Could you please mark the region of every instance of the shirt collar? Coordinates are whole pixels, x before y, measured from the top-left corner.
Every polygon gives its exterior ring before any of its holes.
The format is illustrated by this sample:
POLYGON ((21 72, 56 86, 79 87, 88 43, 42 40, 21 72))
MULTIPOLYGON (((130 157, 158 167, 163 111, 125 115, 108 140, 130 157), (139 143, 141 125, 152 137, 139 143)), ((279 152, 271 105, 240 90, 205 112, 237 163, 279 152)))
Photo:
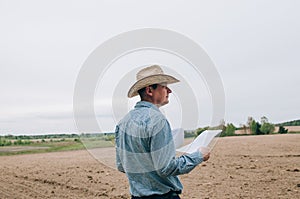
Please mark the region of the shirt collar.
POLYGON ((145 101, 140 101, 136 103, 135 108, 140 108, 144 107, 151 108, 155 110, 159 111, 159 108, 155 105, 149 102, 145 101))

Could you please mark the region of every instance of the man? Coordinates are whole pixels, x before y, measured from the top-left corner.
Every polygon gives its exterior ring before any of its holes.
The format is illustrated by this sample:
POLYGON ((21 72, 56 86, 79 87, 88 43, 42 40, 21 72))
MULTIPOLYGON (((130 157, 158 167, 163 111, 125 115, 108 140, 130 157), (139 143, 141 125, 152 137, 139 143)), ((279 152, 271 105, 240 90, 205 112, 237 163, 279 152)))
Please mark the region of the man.
POLYGON ((119 123, 116 127, 116 155, 117 167, 119 171, 126 173, 129 181, 132 199, 144 198, 151 199, 161 198, 178 199, 183 187, 177 175, 188 173, 203 161, 208 160, 210 154, 206 152, 203 155, 200 151, 190 154, 185 154, 179 157, 175 157, 175 149, 170 126, 164 115, 160 112, 159 107, 169 103, 169 94, 173 92, 166 86, 180 81, 169 75, 164 74, 163 70, 157 64, 140 70, 137 74, 137 80, 128 93, 129 98, 140 95, 141 100, 135 106, 119 123))

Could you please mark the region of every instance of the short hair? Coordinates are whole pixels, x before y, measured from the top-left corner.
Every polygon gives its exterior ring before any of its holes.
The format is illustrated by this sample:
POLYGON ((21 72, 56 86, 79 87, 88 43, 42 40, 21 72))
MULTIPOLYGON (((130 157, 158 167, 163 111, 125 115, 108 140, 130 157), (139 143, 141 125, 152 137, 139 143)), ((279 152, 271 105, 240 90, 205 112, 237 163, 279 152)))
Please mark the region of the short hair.
MULTIPOLYGON (((141 99, 145 98, 144 97, 145 92, 146 88, 145 86, 144 88, 143 88, 139 90, 138 91, 139 96, 140 94, 141 99)), ((148 85, 154 89, 156 89, 158 85, 159 84, 157 84, 148 85)))

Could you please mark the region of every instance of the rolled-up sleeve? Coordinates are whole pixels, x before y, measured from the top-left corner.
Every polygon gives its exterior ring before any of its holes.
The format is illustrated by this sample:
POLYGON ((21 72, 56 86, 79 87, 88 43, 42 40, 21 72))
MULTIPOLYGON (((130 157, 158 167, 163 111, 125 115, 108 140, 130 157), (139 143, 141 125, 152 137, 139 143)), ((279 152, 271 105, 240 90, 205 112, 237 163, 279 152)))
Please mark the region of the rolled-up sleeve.
POLYGON ((175 158, 172 159, 166 166, 159 170, 158 171, 161 176, 165 176, 178 175, 189 173, 192 170, 199 164, 201 163, 203 159, 201 153, 199 152, 195 152, 195 153, 183 155, 179 157, 175 158))

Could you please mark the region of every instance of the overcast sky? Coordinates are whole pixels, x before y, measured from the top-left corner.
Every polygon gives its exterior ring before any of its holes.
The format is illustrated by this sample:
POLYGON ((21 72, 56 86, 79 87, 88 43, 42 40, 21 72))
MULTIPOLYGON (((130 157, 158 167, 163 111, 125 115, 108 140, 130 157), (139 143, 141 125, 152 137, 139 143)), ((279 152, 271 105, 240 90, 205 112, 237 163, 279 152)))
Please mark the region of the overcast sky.
MULTIPOLYGON (((185 35, 200 45, 207 53, 214 63, 222 79, 226 97, 226 106, 225 119, 226 123, 231 122, 237 126, 246 122, 248 116, 253 116, 256 120, 265 115, 273 123, 296 119, 300 119, 300 94, 299 90, 300 80, 300 61, 299 57, 300 47, 300 4, 297 0, 217 1, 184 1, 180 0, 162 1, 93 1, 89 0, 81 1, 32 1, 0 0, 0 135, 7 134, 33 134, 71 132, 76 132, 73 116, 73 93, 77 76, 84 62, 93 51, 104 42, 118 34, 131 30, 148 27, 172 30, 185 35)), ((103 121, 112 117, 111 104, 109 98, 105 101, 98 98, 96 93, 96 105, 95 112, 103 121)), ((162 54, 158 55, 153 52, 143 52, 144 56, 138 54, 126 56, 112 67, 118 71, 118 66, 125 63, 131 64, 130 60, 134 60, 140 57, 140 64, 144 63, 141 57, 155 56, 160 61, 171 55, 162 54)), ((209 125, 211 114, 211 108, 205 108, 210 99, 203 95, 199 103, 200 111, 199 125, 209 125)), ((173 112, 180 110, 176 108, 176 98, 172 97, 169 109, 166 113, 173 127, 177 127, 178 119, 173 112), (172 103, 175 108, 170 108, 172 103)), ((114 129, 114 122, 109 122, 103 127, 103 131, 110 131, 114 129)), ((106 85, 104 92, 114 90, 118 80, 113 83, 106 85)), ((174 57, 169 59, 171 63, 181 63, 179 59, 174 57)), ((195 88, 199 85, 190 85, 195 88)), ((128 108, 135 103, 131 102, 128 108)), ((166 59, 164 63, 168 65, 166 59)))

